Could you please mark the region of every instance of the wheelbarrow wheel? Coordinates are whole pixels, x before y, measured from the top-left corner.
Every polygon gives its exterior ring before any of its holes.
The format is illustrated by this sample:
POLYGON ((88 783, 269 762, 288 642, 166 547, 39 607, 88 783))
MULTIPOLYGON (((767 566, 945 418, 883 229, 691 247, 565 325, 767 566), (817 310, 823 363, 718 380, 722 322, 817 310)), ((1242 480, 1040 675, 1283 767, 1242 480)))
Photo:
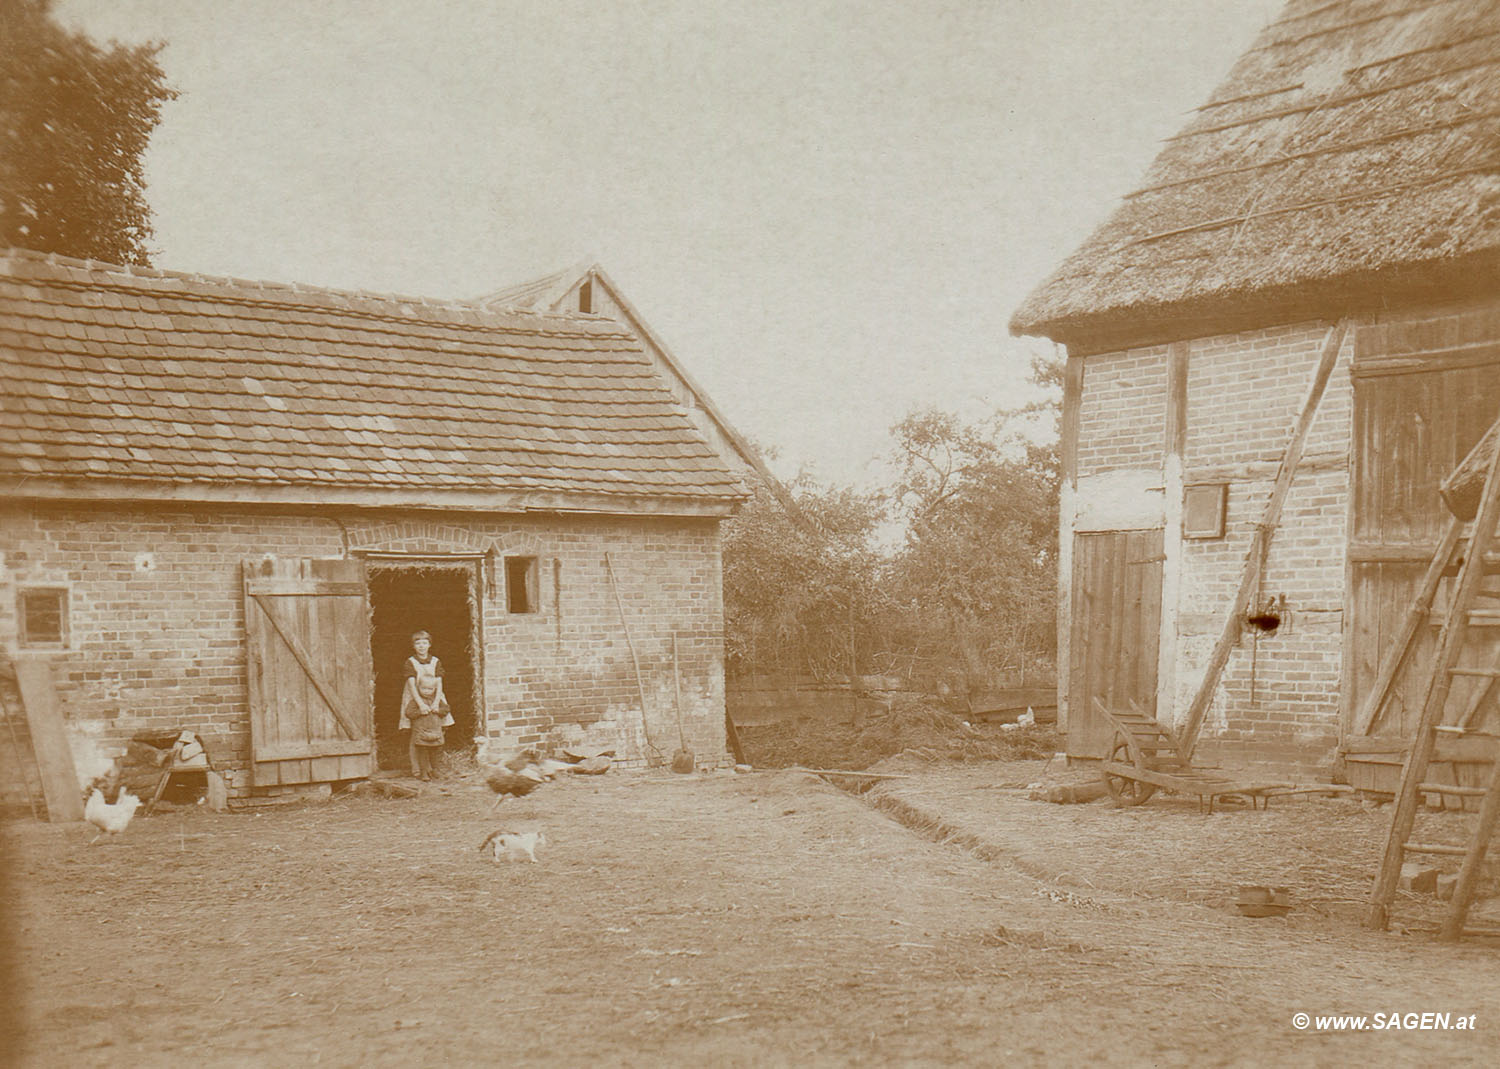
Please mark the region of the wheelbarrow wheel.
MULTIPOLYGON (((1105 770, 1103 774, 1104 785, 1108 793, 1121 806, 1135 806, 1143 804, 1153 796, 1157 789, 1156 785, 1109 772, 1105 770)), ((1109 761, 1131 765, 1132 761, 1126 739, 1116 734, 1109 761)))

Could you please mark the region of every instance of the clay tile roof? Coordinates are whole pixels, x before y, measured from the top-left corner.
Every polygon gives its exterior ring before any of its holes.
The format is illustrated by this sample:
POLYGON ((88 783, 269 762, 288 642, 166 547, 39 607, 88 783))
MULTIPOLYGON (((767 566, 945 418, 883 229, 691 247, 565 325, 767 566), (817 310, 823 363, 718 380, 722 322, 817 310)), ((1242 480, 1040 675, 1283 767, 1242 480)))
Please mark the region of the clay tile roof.
POLYGON ((1014 332, 1062 337, 1134 317, 1158 317, 1293 294, 1316 285, 1334 293, 1336 281, 1406 277, 1500 253, 1500 5, 1492 0, 1291 0, 1179 134, 1168 140, 1143 181, 1089 239, 1023 303, 1010 324, 1014 332))
POLYGON ((255 487, 315 486, 425 493, 439 506, 445 490, 544 497, 684 501, 717 511, 744 497, 746 491, 669 392, 634 337, 615 322, 596 317, 477 310, 473 305, 181 275, 0 250, 0 476, 255 487))

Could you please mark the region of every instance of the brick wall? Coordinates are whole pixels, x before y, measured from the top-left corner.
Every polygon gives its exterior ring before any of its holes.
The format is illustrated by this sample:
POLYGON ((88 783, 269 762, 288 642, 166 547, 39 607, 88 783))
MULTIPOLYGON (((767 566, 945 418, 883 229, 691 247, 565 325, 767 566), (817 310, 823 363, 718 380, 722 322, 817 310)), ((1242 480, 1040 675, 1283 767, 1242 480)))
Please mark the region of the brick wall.
MULTIPOLYGON (((1243 640, 1233 651, 1202 732, 1206 751, 1229 747, 1312 765, 1330 760, 1338 732, 1351 403, 1350 338, 1321 404, 1270 553, 1262 591, 1268 596, 1286 594, 1292 625, 1270 637, 1243 640)), ((1277 465, 1305 395, 1328 329, 1315 323, 1195 340, 1188 344, 1184 481, 1226 482, 1229 487, 1225 538, 1185 541, 1168 551, 1168 567, 1178 569, 1174 604, 1163 605, 1163 641, 1171 646, 1163 676, 1169 693, 1159 694, 1159 715, 1173 723, 1183 718, 1238 586, 1249 541, 1274 482, 1277 465)), ((1086 357, 1078 455, 1080 495, 1102 482, 1090 478, 1121 469, 1145 469, 1164 476, 1167 350, 1163 347, 1086 357)))
MULTIPOLYGON (((1321 769, 1331 763, 1339 732, 1349 476, 1348 445, 1352 432, 1351 335, 1346 340, 1311 427, 1299 470, 1286 500, 1267 560, 1260 591, 1266 599, 1284 595, 1290 614, 1288 625, 1265 637, 1248 631, 1231 653, 1201 735, 1210 754, 1218 741, 1245 755, 1321 769)), ((1327 335, 1325 324, 1308 324, 1193 341, 1189 349, 1184 469, 1189 483, 1203 476, 1229 484, 1225 539, 1183 541, 1173 719, 1183 717, 1238 586, 1252 535, 1271 493, 1280 460, 1302 406, 1327 335)))
POLYGON ((1162 464, 1167 392, 1167 351, 1165 346, 1090 356, 1086 359, 1080 413, 1080 436, 1078 452, 1078 473, 1080 478, 1133 469, 1160 469, 1162 464))
POLYGON ((679 745, 676 703, 679 692, 687 743, 703 761, 723 756, 722 590, 717 523, 712 520, 486 517, 456 523, 421 515, 292 515, 261 511, 88 508, 9 504, 0 508, 0 639, 11 652, 17 648, 16 590, 25 583, 60 585, 69 589, 71 642, 66 650, 47 653, 83 777, 134 736, 189 727, 202 735, 216 763, 235 771, 234 794, 246 793, 249 752, 244 623, 239 562, 269 553, 284 557, 336 557, 362 551, 519 553, 539 557, 541 611, 516 615, 506 611, 502 584, 491 588, 482 605, 484 719, 488 732, 505 744, 549 741, 614 747, 626 762, 650 757, 645 738, 668 756, 679 745), (647 691, 648 725, 643 728, 636 675, 605 565, 608 552, 647 691), (672 633, 677 632, 676 686, 672 652, 672 633))

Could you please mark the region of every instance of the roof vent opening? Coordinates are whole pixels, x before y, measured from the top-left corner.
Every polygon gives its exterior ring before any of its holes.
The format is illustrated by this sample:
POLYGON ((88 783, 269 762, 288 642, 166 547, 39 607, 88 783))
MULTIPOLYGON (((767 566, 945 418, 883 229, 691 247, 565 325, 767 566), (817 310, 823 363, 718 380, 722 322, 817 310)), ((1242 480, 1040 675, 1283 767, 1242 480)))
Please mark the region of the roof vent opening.
POLYGON ((578 310, 582 313, 592 313, 593 309, 592 304, 592 284, 591 280, 585 280, 580 287, 578 301, 578 310))

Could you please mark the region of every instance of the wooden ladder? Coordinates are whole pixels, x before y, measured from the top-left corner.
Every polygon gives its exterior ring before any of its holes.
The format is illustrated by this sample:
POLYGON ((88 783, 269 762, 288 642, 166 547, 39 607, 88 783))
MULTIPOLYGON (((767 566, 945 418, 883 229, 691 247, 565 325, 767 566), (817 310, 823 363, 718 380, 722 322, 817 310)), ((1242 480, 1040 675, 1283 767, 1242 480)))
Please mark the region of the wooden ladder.
POLYGON ((1450 941, 1477 930, 1464 928, 1488 845, 1500 815, 1500 760, 1494 760, 1486 787, 1460 786, 1425 781, 1440 737, 1500 740, 1498 736, 1471 728, 1477 712, 1500 683, 1500 667, 1459 667, 1470 625, 1475 619, 1496 619, 1497 608, 1474 608, 1480 598, 1500 599, 1500 593, 1484 587, 1485 576, 1500 572, 1491 550, 1500 516, 1500 451, 1489 461, 1478 508, 1468 538, 1462 537, 1463 521, 1455 516, 1432 561, 1402 633, 1401 646, 1383 667, 1365 719, 1373 718, 1408 654, 1417 623, 1428 614, 1439 580, 1457 564, 1457 574, 1442 624, 1413 743, 1404 766, 1383 859, 1372 897, 1367 925, 1384 930, 1408 853, 1463 857, 1460 873, 1439 936, 1450 941), (1412 841, 1411 835, 1421 797, 1429 793, 1481 798, 1477 823, 1466 845, 1412 841), (1442 722, 1455 676, 1483 677, 1487 680, 1452 724, 1442 722))

